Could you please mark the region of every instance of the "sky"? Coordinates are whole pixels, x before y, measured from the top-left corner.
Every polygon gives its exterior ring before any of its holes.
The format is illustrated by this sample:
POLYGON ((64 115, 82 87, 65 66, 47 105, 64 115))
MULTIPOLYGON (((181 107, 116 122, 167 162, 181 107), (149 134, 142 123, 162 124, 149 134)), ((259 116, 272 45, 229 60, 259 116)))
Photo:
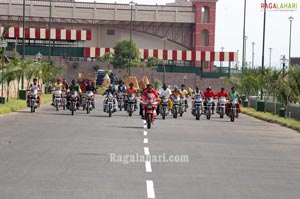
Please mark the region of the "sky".
MULTIPOLYGON (((266 16, 265 50, 265 66, 268 67, 270 62, 270 52, 269 48, 272 48, 271 55, 271 66, 279 68, 281 65, 280 57, 284 54, 288 59, 289 51, 290 22, 288 19, 291 15, 294 19, 292 22, 291 57, 300 57, 300 30, 300 0, 268 0, 267 3, 298 3, 296 11, 267 11, 266 16)), ((235 51, 239 50, 239 54, 240 66, 241 64, 242 56, 243 22, 244 0, 218 0, 217 4, 216 21, 215 51, 221 51, 221 47, 224 47, 224 51, 235 51)), ((246 0, 246 35, 248 38, 246 41, 246 62, 252 62, 252 42, 254 42, 254 66, 261 66, 262 60, 262 49, 263 27, 263 12, 261 9, 261 4, 264 0, 246 0)), ((176 0, 135 0, 136 3, 141 4, 163 4, 173 2, 176 0)), ((96 2, 107 3, 129 3, 130 0, 96 0, 96 2)), ((83 2, 95 2, 92 0, 76 0, 83 2)))

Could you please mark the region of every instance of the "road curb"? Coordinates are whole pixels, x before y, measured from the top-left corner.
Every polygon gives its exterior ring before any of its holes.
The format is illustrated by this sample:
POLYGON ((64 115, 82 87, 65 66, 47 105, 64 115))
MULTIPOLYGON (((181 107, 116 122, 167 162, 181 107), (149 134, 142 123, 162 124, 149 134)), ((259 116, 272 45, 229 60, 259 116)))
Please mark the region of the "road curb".
POLYGON ((271 119, 264 118, 254 114, 250 113, 244 111, 243 114, 259 119, 267 122, 272 123, 278 124, 284 127, 286 127, 294 130, 298 132, 299 134, 300 132, 300 128, 294 127, 285 123, 275 120, 271 119))

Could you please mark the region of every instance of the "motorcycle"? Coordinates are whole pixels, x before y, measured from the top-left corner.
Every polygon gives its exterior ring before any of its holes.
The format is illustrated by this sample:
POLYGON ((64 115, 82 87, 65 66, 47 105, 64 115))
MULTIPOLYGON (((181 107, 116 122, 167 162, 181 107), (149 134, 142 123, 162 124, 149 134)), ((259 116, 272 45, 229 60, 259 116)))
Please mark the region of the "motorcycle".
POLYGON ((168 104, 169 100, 168 98, 164 96, 164 97, 161 98, 160 111, 161 116, 162 114, 162 119, 165 120, 166 115, 170 114, 169 113, 169 108, 168 104))
POLYGON ((209 121, 210 120, 212 112, 213 102, 213 98, 211 97, 207 98, 206 99, 206 117, 209 121))
POLYGON ((79 100, 79 95, 77 91, 71 91, 70 93, 69 110, 70 110, 72 115, 74 115, 74 113, 79 105, 78 98, 79 100))
POLYGON ((126 109, 129 115, 130 118, 135 110, 136 103, 135 96, 134 94, 129 94, 128 97, 126 107, 126 109))
POLYGON ((177 118, 179 112, 180 104, 180 97, 178 96, 172 96, 173 105, 172 110, 172 112, 173 118, 177 118))
POLYGON ((239 111, 237 106, 238 102, 239 104, 238 99, 234 99, 230 101, 230 106, 228 112, 228 116, 230 117, 230 121, 233 122, 234 122, 236 117, 237 119, 239 115, 239 111))
POLYGON ((53 103, 55 108, 56 108, 56 112, 57 111, 59 110, 59 106, 62 106, 62 100, 63 102, 62 97, 62 91, 58 88, 55 89, 53 95, 54 93, 54 99, 53 103))
POLYGON ((65 90, 63 90, 62 93, 62 105, 64 111, 66 109, 67 101, 67 94, 65 90))
POLYGON ((157 107, 157 100, 154 94, 152 93, 148 93, 143 99, 143 108, 145 111, 145 117, 147 125, 148 130, 149 129, 151 128, 151 124, 153 123, 156 116, 156 111, 155 111, 157 107))
POLYGON ((220 116, 220 118, 224 118, 226 103, 226 97, 220 97, 218 100, 218 112, 220 116))
POLYGON ((35 112, 35 110, 38 106, 38 94, 39 88, 31 88, 30 90, 29 97, 30 95, 29 106, 31 110, 31 112, 35 112))
POLYGON ((200 120, 200 115, 201 117, 203 107, 202 100, 202 96, 200 95, 195 95, 194 98, 194 107, 195 111, 194 109, 194 114, 196 118, 196 120, 200 120))
POLYGON ((120 92, 117 93, 117 97, 118 107, 121 112, 122 110, 123 107, 124 109, 124 100, 125 96, 124 98, 124 93, 120 92))
POLYGON ((91 91, 86 91, 84 99, 83 98, 84 110, 88 111, 87 112, 88 115, 90 112, 94 107, 94 93, 91 91))
POLYGON ((180 117, 182 117, 184 112, 186 112, 186 103, 185 102, 186 98, 185 97, 181 97, 180 100, 179 112, 178 110, 180 117))
POLYGON ((115 102, 115 99, 113 95, 112 94, 108 94, 104 101, 104 112, 106 112, 110 115, 108 116, 111 117, 113 112, 117 111, 116 110, 115 105, 116 107, 114 100, 115 102))

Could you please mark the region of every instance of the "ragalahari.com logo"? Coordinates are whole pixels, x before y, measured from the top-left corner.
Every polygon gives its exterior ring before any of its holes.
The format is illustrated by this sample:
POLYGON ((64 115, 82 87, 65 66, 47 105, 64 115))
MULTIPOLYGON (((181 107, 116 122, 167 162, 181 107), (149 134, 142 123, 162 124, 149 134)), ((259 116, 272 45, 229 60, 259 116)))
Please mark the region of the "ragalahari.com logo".
POLYGON ((298 5, 298 3, 296 2, 291 2, 285 1, 287 2, 271 2, 264 4, 266 3, 261 3, 260 6, 261 10, 267 9, 265 10, 269 11, 297 11, 298 5))

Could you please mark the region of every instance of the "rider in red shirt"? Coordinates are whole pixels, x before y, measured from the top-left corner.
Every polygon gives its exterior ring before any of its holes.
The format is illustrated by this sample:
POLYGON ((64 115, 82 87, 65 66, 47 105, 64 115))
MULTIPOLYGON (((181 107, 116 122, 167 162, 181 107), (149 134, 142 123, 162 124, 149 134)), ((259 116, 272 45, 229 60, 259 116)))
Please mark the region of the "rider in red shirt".
POLYGON ((229 96, 227 90, 226 92, 224 88, 221 88, 221 91, 218 92, 217 95, 218 98, 222 97, 226 97, 226 100, 229 96))
MULTIPOLYGON (((205 108, 206 111, 207 98, 214 98, 215 96, 215 95, 210 85, 203 94, 205 98, 204 104, 205 108)), ((215 104, 216 103, 212 102, 212 114, 214 114, 215 104)))
MULTIPOLYGON (((142 99, 145 100, 148 93, 152 93, 154 94, 156 99, 160 98, 159 97, 159 96, 158 92, 154 89, 153 90, 153 86, 150 84, 148 84, 145 90, 144 90, 142 95, 142 99)), ((142 113, 142 119, 144 118, 144 114, 143 116, 144 111, 139 112, 142 113)), ((154 108, 155 113, 157 108, 155 105, 154 108)), ((156 113, 155 116, 156 118, 156 113)))
POLYGON ((152 93, 153 93, 157 99, 159 97, 158 93, 154 88, 153 90, 153 86, 150 84, 148 84, 147 87, 148 88, 143 91, 143 97, 145 94, 152 93))
MULTIPOLYGON (((226 89, 222 87, 221 89, 222 90, 218 92, 217 95, 218 99, 219 100, 220 97, 225 97, 227 100, 229 97, 228 92, 224 90, 226 89)), ((219 111, 219 103, 220 105, 219 101, 218 102, 217 107, 217 114, 219 111)))

